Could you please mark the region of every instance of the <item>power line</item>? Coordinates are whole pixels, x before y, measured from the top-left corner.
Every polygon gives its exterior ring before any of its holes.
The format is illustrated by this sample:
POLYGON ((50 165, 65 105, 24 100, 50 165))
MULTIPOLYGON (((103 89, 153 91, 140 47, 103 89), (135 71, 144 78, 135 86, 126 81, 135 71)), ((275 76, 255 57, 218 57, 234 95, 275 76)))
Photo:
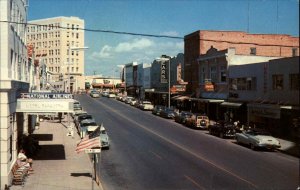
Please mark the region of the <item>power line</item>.
POLYGON ((22 22, 4 21, 0 21, 1 22, 3 23, 18 24, 29 26, 35 26, 50 27, 63 29, 84 30, 82 31, 95 32, 108 33, 117 34, 126 35, 143 36, 148 37, 163 38, 180 39, 180 40, 184 39, 183 37, 179 37, 166 35, 160 35, 148 34, 138 33, 128 32, 124 32, 109 30, 96 29, 80 28, 71 28, 59 26, 52 26, 39 24, 27 23, 22 22))

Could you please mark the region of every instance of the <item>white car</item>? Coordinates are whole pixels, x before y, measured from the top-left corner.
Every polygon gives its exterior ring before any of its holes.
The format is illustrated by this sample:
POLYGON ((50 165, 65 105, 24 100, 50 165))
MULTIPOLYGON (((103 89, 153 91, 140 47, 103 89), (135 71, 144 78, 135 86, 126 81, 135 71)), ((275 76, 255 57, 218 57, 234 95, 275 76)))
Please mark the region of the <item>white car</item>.
POLYGON ((79 125, 78 129, 80 134, 80 137, 83 138, 88 134, 94 131, 98 126, 94 119, 84 119, 86 120, 82 120, 79 125))
POLYGON ((154 108, 154 106, 151 102, 147 101, 143 101, 140 106, 141 109, 144 110, 148 110, 152 111, 154 108))
POLYGON ((100 136, 102 149, 103 148, 109 149, 110 144, 109 142, 109 138, 107 133, 104 127, 102 125, 100 128, 100 136))
POLYGON ((113 93, 109 93, 108 96, 108 98, 116 98, 116 95, 113 93))
POLYGON ((267 148, 273 150, 281 147, 279 140, 273 137, 268 133, 264 131, 260 130, 246 130, 248 131, 243 131, 240 133, 236 133, 235 137, 238 144, 242 144, 249 145, 251 149, 255 150, 257 148, 267 148))

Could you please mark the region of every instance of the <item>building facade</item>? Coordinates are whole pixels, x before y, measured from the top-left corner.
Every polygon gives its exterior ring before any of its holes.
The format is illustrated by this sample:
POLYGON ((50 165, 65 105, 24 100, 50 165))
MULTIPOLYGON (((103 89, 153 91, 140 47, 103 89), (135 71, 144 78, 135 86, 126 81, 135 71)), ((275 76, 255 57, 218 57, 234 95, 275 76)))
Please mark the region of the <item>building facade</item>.
POLYGON ((0 179, 1 189, 4 189, 4 185, 11 185, 11 169, 16 160, 19 147, 20 137, 24 134, 28 134, 28 123, 30 123, 28 117, 24 117, 23 114, 16 113, 17 98, 24 92, 28 92, 30 88, 30 82, 34 82, 34 65, 28 58, 26 44, 26 35, 25 37, 26 29, 25 24, 16 24, 12 22, 21 23, 26 23, 27 19, 27 10, 28 4, 27 0, 1 0, 0 3, 1 10, 0 17, 0 21, 9 21, 0 23, 0 66, 0 134, 1 138, 0 142, 1 146, 0 153, 1 178, 0 179))
POLYGON ((76 78, 84 75, 84 52, 79 49, 84 47, 84 20, 77 17, 56 17, 50 18, 30 21, 27 28, 27 44, 33 48, 33 56, 39 66, 46 65, 48 70, 47 75, 47 84, 59 91, 63 91, 74 92, 80 89, 84 89, 84 86, 79 86, 83 83, 78 83, 76 78), (68 78, 70 78, 70 85, 68 82, 68 78))
POLYGON ((202 31, 197 31, 187 35, 184 38, 184 62, 185 76, 184 80, 188 82, 187 91, 192 94, 196 93, 195 89, 199 88, 198 87, 199 81, 199 77, 197 72, 199 69, 197 60, 199 56, 205 54, 212 46, 218 50, 224 50, 230 48, 236 48, 236 54, 243 55, 251 55, 275 57, 286 57, 299 56, 299 37, 294 37, 287 35, 263 34, 251 34, 243 32, 237 31, 212 31, 204 30, 202 31))

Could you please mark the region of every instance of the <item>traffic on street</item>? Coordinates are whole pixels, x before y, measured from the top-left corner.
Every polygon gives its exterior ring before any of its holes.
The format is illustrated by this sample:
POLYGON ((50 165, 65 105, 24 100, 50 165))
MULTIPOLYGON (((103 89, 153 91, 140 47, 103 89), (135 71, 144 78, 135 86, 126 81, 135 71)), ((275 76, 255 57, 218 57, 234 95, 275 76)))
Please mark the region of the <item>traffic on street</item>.
POLYGON ((221 138, 210 134, 208 130, 194 128, 188 127, 173 120, 157 116, 150 111, 144 111, 135 107, 112 98, 103 97, 97 98, 93 98, 86 94, 75 95, 75 99, 79 101, 83 108, 88 114, 92 115, 96 122, 103 124, 110 138, 110 150, 102 150, 101 155, 98 161, 97 170, 100 176, 101 182, 104 189, 225 189, 295 189, 299 180, 299 159, 295 157, 284 154, 276 150, 265 149, 257 151, 252 150, 246 145, 242 144, 238 144, 235 138, 221 138))

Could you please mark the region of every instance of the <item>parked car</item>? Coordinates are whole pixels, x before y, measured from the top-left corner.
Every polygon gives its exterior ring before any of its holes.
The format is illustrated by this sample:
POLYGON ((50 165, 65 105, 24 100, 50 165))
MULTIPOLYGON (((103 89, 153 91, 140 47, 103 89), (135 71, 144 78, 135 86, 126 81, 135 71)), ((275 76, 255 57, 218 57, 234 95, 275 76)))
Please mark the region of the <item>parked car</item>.
POLYGON ((116 98, 116 95, 113 93, 109 93, 107 97, 110 98, 116 98))
POLYGON ((176 120, 174 121, 182 124, 185 124, 187 119, 191 117, 192 115, 192 113, 191 112, 183 111, 178 114, 176 114, 174 119, 176 120))
POLYGON ((82 120, 89 119, 93 119, 92 115, 86 114, 78 116, 76 120, 75 119, 75 123, 76 127, 79 127, 79 125, 82 120))
POLYGON ((127 104, 131 104, 130 103, 133 98, 133 97, 128 96, 126 97, 124 102, 127 104))
POLYGON ((104 127, 102 126, 100 127, 100 131, 101 147, 104 148, 109 149, 110 145, 109 141, 109 137, 104 127))
POLYGON ((197 113, 193 113, 193 115, 189 118, 187 118, 186 123, 187 126, 190 127, 196 128, 207 129, 209 125, 209 118, 205 115, 197 113))
POLYGON ((78 116, 87 114, 87 112, 82 110, 80 110, 75 112, 74 112, 72 116, 73 116, 73 120, 76 121, 78 118, 78 116))
POLYGON ((156 115, 160 115, 160 112, 166 107, 161 105, 157 105, 155 106, 154 107, 152 111, 152 114, 156 115))
POLYGON ((231 123, 227 123, 223 121, 219 121, 212 125, 209 125, 209 134, 219 136, 221 138, 229 137, 230 138, 235 137, 235 131, 236 133, 235 126, 231 123))
POLYGON ((238 144, 244 144, 250 146, 251 149, 254 150, 258 148, 265 148, 273 150, 281 147, 280 141, 269 134, 269 133, 263 130, 259 129, 249 129, 251 130, 243 131, 240 133, 236 133, 236 140, 238 144))
POLYGON ((173 119, 174 118, 176 114, 174 108, 169 108, 165 107, 167 108, 161 110, 160 115, 160 116, 164 118, 173 119))
POLYGON ((91 97, 95 98, 99 98, 100 97, 100 93, 97 91, 91 91, 90 94, 91 97))
POLYGON ((79 101, 75 100, 74 102, 73 109, 75 111, 82 110, 82 107, 79 101))
POLYGON ((129 104, 132 106, 134 106, 137 101, 138 100, 134 98, 130 100, 129 104))
POLYGON ((108 97, 109 93, 110 92, 103 91, 102 94, 103 97, 108 97))
POLYGON ((139 103, 139 108, 142 110, 150 110, 150 111, 154 109, 154 105, 149 101, 141 101, 140 105, 139 103))
POLYGON ((98 126, 94 119, 84 119, 86 120, 82 120, 79 124, 78 130, 80 134, 80 137, 82 138, 86 137, 84 136, 95 130, 98 126))

